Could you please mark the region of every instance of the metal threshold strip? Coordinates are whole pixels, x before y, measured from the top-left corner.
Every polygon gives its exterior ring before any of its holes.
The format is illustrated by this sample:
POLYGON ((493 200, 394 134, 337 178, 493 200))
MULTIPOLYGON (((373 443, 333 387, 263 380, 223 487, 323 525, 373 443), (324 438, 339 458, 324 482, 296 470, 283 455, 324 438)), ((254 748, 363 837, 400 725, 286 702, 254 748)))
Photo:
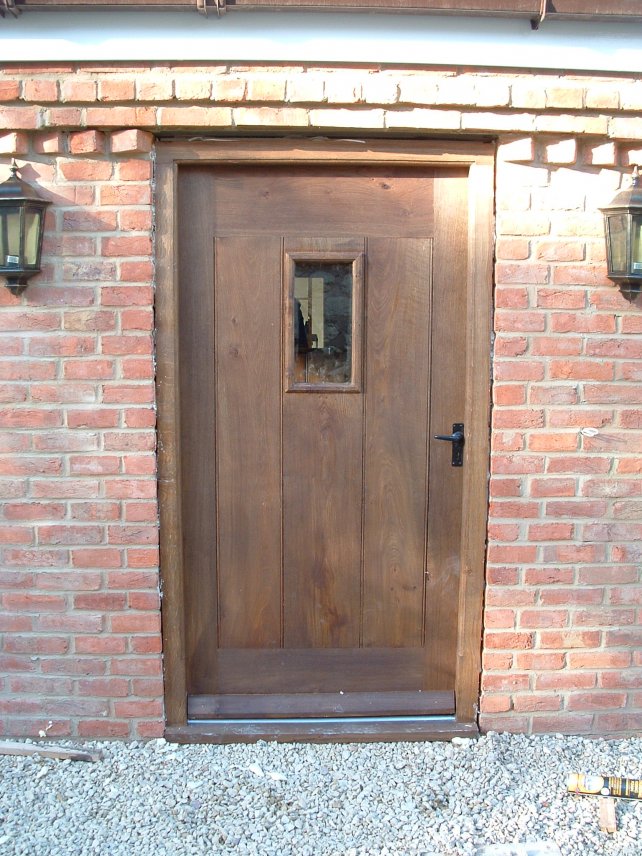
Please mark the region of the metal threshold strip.
POLYGON ((187 719, 187 726, 218 725, 251 725, 258 726, 287 724, 304 725, 345 724, 370 724, 413 723, 434 723, 453 724, 457 719, 453 716, 381 716, 377 717, 345 717, 297 718, 225 719, 187 719))

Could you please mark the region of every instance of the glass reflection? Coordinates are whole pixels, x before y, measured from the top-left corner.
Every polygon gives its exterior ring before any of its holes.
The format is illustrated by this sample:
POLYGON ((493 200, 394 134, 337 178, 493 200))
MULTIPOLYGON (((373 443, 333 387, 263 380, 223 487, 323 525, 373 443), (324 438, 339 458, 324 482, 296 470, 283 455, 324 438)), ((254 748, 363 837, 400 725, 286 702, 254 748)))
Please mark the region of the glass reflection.
POLYGON ((341 384, 350 383, 352 379, 352 309, 353 279, 351 262, 320 262, 296 261, 294 275, 294 316, 295 382, 309 384, 341 384))

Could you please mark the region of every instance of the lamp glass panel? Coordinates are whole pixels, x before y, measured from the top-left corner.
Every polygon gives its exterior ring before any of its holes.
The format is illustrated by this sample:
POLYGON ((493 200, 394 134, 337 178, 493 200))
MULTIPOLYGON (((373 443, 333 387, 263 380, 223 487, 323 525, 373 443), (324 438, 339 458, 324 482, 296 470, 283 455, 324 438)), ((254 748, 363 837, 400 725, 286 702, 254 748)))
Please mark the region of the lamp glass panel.
POLYGON ((627 271, 627 252, 628 216, 625 214, 612 214, 607 217, 607 231, 609 267, 612 273, 620 273, 625 274, 627 271))
POLYGON ((642 214, 637 214, 632 216, 631 260, 631 273, 637 275, 642 276, 642 214))
POLYGON ((25 213, 25 234, 24 249, 25 265, 31 267, 36 266, 38 259, 39 239, 40 225, 42 214, 41 210, 27 209, 25 213))
POLYGON ((0 267, 7 268, 15 267, 19 268, 21 264, 20 241, 21 210, 19 206, 4 208, 0 210, 0 267))

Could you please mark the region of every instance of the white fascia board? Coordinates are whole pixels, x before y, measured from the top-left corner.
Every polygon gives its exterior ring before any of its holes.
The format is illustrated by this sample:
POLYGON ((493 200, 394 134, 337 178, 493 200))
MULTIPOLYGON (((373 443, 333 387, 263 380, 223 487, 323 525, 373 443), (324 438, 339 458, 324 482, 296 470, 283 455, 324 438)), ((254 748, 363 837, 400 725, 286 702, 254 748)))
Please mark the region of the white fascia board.
POLYGON ((544 22, 538 31, 533 31, 528 20, 519 19, 418 15, 253 12, 231 12, 221 17, 204 17, 191 10, 179 12, 124 12, 118 10, 98 12, 25 12, 17 18, 0 19, 0 62, 78 61, 265 62, 462 66, 490 68, 544 69, 642 74, 642 23, 544 22))

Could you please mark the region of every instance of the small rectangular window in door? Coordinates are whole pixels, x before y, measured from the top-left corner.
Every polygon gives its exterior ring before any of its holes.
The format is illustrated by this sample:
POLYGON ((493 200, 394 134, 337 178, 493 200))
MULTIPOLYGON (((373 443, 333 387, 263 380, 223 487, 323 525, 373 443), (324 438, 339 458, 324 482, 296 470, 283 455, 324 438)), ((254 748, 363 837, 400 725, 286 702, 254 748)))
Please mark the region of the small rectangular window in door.
POLYGON ((362 253, 349 255, 328 253, 309 253, 287 253, 286 278, 286 391, 341 391, 352 392, 360 390, 360 326, 362 283, 362 253))

